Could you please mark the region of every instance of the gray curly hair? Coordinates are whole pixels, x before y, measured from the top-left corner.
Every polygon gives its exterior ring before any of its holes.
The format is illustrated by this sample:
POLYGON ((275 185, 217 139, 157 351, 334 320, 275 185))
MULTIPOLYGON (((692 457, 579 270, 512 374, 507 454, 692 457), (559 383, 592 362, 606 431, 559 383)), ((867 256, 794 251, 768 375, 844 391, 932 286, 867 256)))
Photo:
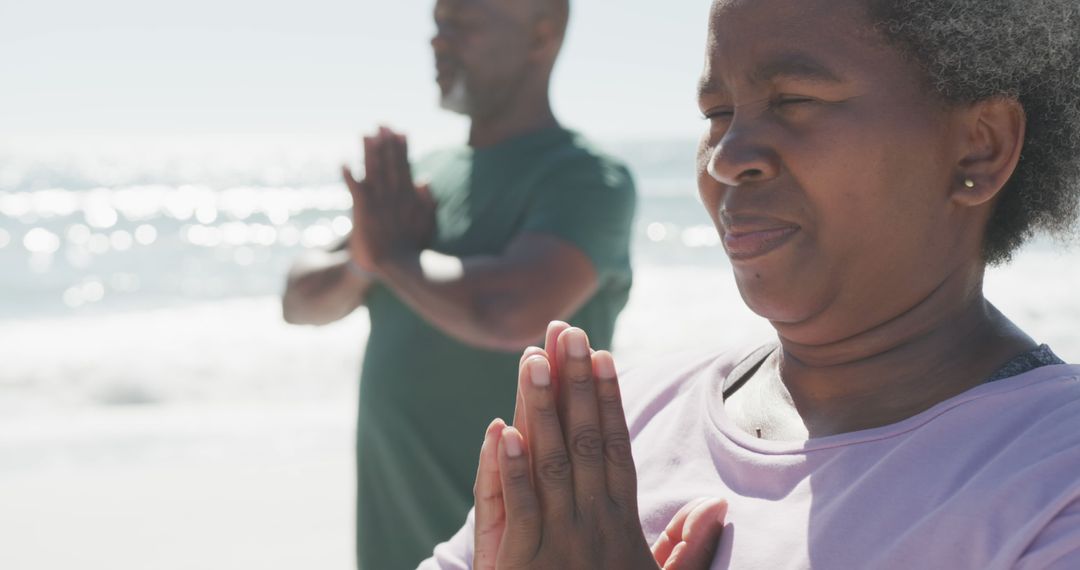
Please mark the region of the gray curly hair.
POLYGON ((1080 200, 1080 0, 868 0, 872 20, 888 40, 919 63, 928 75, 929 83, 949 103, 966 104, 1001 96, 1016 98, 1024 108, 1028 120, 1025 145, 1016 171, 1005 188, 988 225, 983 257, 991 266, 1009 261, 1013 253, 1039 229, 1064 240, 1074 236, 1073 230, 1080 200))

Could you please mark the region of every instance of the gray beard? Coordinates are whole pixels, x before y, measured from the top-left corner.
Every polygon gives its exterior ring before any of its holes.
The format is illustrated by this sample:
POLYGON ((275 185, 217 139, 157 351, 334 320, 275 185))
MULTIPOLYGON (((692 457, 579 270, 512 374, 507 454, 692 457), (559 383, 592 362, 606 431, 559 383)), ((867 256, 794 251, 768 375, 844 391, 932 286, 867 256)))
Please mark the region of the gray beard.
POLYGON ((458 73, 448 93, 441 96, 440 103, 441 108, 453 112, 465 115, 469 115, 471 110, 471 99, 464 76, 458 73))

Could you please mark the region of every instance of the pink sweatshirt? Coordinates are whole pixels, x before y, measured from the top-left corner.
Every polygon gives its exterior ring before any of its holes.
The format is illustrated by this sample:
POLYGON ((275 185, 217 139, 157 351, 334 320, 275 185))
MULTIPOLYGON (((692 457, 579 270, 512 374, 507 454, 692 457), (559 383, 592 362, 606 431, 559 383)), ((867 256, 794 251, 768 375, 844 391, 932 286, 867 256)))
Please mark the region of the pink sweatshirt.
MULTIPOLYGON (((798 442, 761 441, 737 428, 725 414, 720 391, 724 378, 749 351, 709 357, 686 367, 656 366, 627 373, 622 381, 639 480, 639 507, 646 536, 652 542, 682 505, 700 496, 727 497, 730 513, 712 569, 767 570, 812 568, 834 570, 889 569, 1041 569, 1080 570, 1080 365, 1053 365, 977 387, 902 422, 880 428, 798 442)), ((463 569, 472 567, 472 513, 463 528, 421 565, 421 569, 463 569)))

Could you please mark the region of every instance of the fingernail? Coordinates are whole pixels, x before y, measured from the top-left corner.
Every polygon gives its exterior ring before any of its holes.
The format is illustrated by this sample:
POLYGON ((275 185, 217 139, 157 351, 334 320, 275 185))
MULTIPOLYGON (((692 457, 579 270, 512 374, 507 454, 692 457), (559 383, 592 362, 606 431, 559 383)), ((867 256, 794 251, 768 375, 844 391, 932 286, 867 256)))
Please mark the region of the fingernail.
POLYGON ((530 379, 533 385, 537 387, 545 387, 549 386, 551 381, 550 376, 550 369, 546 358, 540 357, 532 357, 527 362, 530 379))
POLYGON ((729 506, 727 502, 728 501, 720 500, 721 506, 716 518, 717 522, 722 525, 726 523, 726 519, 728 512, 729 506))
POLYGON ((547 330, 549 333, 555 329, 568 326, 568 324, 562 321, 551 321, 548 326, 547 330))
POLYGON ((614 379, 616 376, 616 370, 611 353, 604 351, 595 353, 594 360, 596 367, 597 376, 602 379, 614 379))
POLYGON ((522 454, 521 438, 517 435, 515 428, 509 427, 502 432, 502 440, 508 457, 515 458, 520 457, 522 454))
POLYGON ((587 335, 580 329, 573 328, 568 330, 566 334, 567 350, 567 354, 572 358, 580 359, 589 355, 589 349, 587 335))

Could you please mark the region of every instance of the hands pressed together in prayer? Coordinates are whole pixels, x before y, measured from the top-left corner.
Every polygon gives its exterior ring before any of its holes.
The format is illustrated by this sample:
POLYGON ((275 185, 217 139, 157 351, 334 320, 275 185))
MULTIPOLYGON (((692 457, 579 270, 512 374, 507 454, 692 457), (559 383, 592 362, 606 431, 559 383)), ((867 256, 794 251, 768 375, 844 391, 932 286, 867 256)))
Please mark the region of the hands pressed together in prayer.
POLYGON ((435 203, 427 185, 415 185, 408 160, 407 142, 405 136, 383 127, 373 137, 364 137, 365 178, 358 182, 347 167, 343 167, 343 177, 353 198, 353 226, 348 245, 353 261, 367 271, 378 273, 379 265, 401 253, 418 253, 430 244, 435 231, 435 203))
POLYGON ((702 570, 710 566, 723 526, 728 504, 720 499, 700 499, 683 507, 650 550, 638 517, 636 472, 614 364, 610 352, 591 350, 585 332, 558 321, 549 327, 544 348, 528 348, 520 360, 517 405, 513 427, 507 427, 502 420, 494 420, 486 432, 475 487, 475 523, 474 570, 545 569, 626 569, 702 570))

